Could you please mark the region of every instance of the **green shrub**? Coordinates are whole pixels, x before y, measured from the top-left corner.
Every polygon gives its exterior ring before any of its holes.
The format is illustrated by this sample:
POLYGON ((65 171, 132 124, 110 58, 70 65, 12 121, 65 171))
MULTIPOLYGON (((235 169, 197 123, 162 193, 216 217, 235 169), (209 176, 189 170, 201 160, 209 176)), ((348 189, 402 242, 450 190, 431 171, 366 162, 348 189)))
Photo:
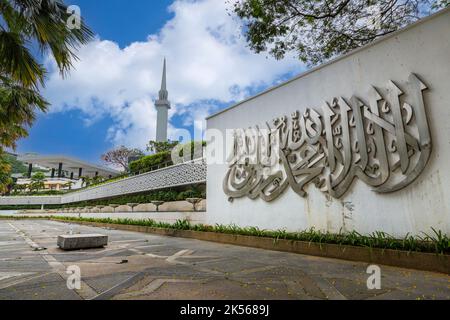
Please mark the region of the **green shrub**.
POLYGON ((33 192, 27 191, 28 192, 13 191, 11 194, 11 196, 44 196, 61 195, 69 192, 67 191, 69 190, 45 190, 43 191, 31 191, 33 192))
POLYGON ((136 161, 131 162, 130 165, 130 172, 134 174, 147 172, 160 165, 171 161, 171 154, 168 150, 164 152, 159 153, 152 155, 146 156, 136 161))
POLYGON ((202 192, 199 190, 191 189, 179 193, 177 196, 177 200, 182 201, 180 200, 184 200, 188 198, 203 198, 202 192))
POLYGON ((203 147, 206 147, 206 141, 192 141, 184 144, 180 144, 175 147, 176 152, 177 151, 180 158, 183 158, 184 154, 184 149, 190 145, 191 154, 191 158, 195 157, 194 156, 195 147, 196 148, 203 149, 203 147))
POLYGON ((94 178, 84 177, 85 183, 88 185, 84 187, 83 188, 70 190, 69 192, 78 192, 78 191, 86 189, 91 188, 110 183, 118 181, 129 177, 129 173, 124 173, 114 177, 106 179, 102 177, 98 178, 97 177, 97 182, 94 176, 94 178), (104 180, 100 179, 103 178, 104 180))

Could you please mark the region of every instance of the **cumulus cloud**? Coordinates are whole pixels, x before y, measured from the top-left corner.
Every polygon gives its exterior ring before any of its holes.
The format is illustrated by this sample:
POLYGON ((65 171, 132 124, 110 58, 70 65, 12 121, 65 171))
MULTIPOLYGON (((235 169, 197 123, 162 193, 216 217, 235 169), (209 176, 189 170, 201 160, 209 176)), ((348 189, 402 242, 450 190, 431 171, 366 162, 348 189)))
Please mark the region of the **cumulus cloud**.
MULTIPOLYGON (((281 76, 289 72, 297 72, 301 66, 294 58, 277 61, 264 55, 256 55, 249 50, 241 33, 240 21, 227 14, 225 1, 219 0, 185 1, 177 0, 168 8, 174 15, 158 33, 149 35, 147 41, 135 42, 124 48, 120 48, 115 42, 98 38, 81 48, 78 54, 80 60, 74 63, 74 69, 66 79, 62 80, 53 61, 49 59, 46 63, 51 72, 45 90, 45 94, 52 104, 51 112, 61 112, 73 109, 81 110, 86 116, 86 125, 94 124, 97 119, 107 115, 115 121, 108 131, 108 137, 115 145, 124 144, 135 147, 143 147, 147 141, 155 137, 156 113, 153 104, 160 86, 163 56, 168 59, 168 87, 172 108, 169 114, 171 118, 181 118, 183 126, 192 126, 195 120, 200 120, 225 104, 245 98, 253 88, 271 85, 281 76)), ((168 130, 175 130, 173 123, 168 130)))

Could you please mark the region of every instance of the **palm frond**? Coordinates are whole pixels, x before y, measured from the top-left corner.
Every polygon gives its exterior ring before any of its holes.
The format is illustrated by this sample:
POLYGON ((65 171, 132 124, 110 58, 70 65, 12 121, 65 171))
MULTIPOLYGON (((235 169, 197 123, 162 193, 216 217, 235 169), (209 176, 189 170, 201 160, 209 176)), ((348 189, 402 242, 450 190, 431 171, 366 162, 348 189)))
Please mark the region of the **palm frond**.
POLYGON ((43 66, 38 63, 25 45, 24 41, 19 34, 12 32, 0 31, 0 71, 11 76, 11 78, 21 83, 26 87, 36 87, 40 84, 43 85, 45 70, 43 66))

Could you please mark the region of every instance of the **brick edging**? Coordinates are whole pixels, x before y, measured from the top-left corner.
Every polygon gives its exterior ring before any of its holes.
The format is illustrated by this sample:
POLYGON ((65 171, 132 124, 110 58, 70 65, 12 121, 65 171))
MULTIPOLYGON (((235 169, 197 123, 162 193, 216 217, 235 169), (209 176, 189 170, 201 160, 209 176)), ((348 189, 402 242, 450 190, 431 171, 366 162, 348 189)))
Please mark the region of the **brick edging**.
POLYGON ((396 250, 360 247, 344 245, 311 243, 302 241, 278 239, 278 240, 271 238, 199 231, 167 229, 155 228, 143 226, 114 224, 80 221, 71 221, 53 218, 50 220, 72 223, 97 227, 105 227, 120 230, 155 234, 166 236, 196 239, 206 241, 249 247, 315 256, 363 262, 406 268, 450 274, 450 255, 441 255, 430 253, 412 252, 396 250))

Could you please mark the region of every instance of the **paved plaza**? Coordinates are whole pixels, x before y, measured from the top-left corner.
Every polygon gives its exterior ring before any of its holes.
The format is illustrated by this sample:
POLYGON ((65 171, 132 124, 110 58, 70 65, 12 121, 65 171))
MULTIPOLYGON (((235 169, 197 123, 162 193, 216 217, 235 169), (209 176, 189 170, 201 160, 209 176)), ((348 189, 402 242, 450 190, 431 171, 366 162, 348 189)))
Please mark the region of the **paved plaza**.
POLYGON ((356 299, 450 299, 450 276, 442 274, 381 266, 381 290, 368 290, 366 285, 368 264, 220 244, 190 239, 175 238, 82 226, 43 220, 27 220, 13 221, 1 220, 0 225, 0 299, 150 299, 356 299), (109 236, 109 245, 103 249, 64 252, 56 247, 57 235, 69 233, 71 229, 75 233, 101 233, 109 236), (68 290, 67 281, 69 274, 65 272, 73 265, 81 269, 81 288, 77 290, 68 290))

